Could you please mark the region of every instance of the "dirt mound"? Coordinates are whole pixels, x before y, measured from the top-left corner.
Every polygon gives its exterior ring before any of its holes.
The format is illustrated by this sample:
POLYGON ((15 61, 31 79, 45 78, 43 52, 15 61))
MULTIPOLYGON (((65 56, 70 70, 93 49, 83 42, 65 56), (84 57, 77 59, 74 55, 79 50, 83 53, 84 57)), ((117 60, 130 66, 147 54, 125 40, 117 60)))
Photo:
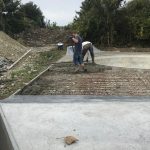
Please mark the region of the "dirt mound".
POLYGON ((28 49, 13 39, 3 32, 0 31, 0 56, 3 57, 7 58, 8 59, 13 61, 13 62, 15 61, 24 54, 27 50, 28 49))
POLYGON ((26 31, 20 34, 16 35, 16 39, 20 40, 24 45, 33 47, 37 47, 46 46, 50 44, 55 44, 59 42, 65 42, 66 40, 66 36, 69 35, 70 31, 63 29, 57 29, 53 30, 51 29, 42 28, 38 29, 34 29, 33 31, 33 29, 29 31, 26 31))

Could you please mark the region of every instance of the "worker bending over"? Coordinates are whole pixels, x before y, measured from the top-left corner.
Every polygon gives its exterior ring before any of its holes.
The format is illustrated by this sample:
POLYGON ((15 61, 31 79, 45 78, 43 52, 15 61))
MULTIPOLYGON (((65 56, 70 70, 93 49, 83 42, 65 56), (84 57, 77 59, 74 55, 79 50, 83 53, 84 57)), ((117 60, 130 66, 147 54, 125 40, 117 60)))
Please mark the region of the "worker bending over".
MULTIPOLYGON (((93 46, 91 42, 87 41, 83 42, 82 43, 82 57, 84 61, 84 58, 87 52, 89 51, 91 56, 92 62, 92 63, 96 63, 94 61, 94 55, 93 46)), ((87 56, 87 60, 88 62, 88 58, 87 56)))

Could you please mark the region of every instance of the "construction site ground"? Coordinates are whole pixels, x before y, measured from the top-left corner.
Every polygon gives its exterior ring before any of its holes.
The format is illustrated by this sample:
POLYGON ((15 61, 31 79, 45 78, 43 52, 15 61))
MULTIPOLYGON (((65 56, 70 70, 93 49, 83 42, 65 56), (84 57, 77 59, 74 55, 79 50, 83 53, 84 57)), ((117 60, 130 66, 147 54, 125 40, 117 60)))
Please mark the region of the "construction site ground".
MULTIPOLYGON (((13 147, 19 150, 89 150, 149 150, 150 144, 150 101, 149 97, 126 97, 118 96, 120 97, 84 96, 38 96, 24 96, 13 96, 0 102, 0 117, 4 120, 8 135, 10 136, 11 142, 9 142, 7 147, 13 144, 13 147), (70 145, 66 145, 64 139, 67 136, 72 136, 78 139, 77 142, 70 145)), ((5 145, 7 139, 5 134, 1 134, 0 139, 0 147, 4 150, 8 150, 5 145)), ((4 125, 0 121, 0 125, 4 125)))
POLYGON ((15 61, 20 57, 27 51, 28 51, 28 48, 22 45, 18 42, 10 37, 6 34, 4 32, 0 31, 0 57, 4 57, 12 61, 13 62, 15 61))
POLYGON ((91 62, 85 63, 85 67, 87 70, 87 72, 81 71, 75 73, 76 68, 71 61, 73 59, 68 55, 66 55, 60 59, 57 63, 52 63, 48 71, 47 71, 34 81, 27 86, 23 88, 19 94, 24 95, 90 95, 113 96, 148 96, 150 92, 150 80, 149 82, 150 76, 150 65, 149 63, 150 53, 144 52, 146 53, 128 52, 121 52, 115 51, 113 52, 109 51, 105 52, 100 50, 95 47, 94 49, 95 55, 95 60, 96 64, 92 64, 91 62))
MULTIPOLYGON (((16 46, 17 42, 15 41, 7 47, 8 43, 1 40, 0 51, 4 52, 1 57, 16 61, 30 49, 31 50, 12 67, 4 72, 0 72, 0 99, 3 99, 0 102, 0 149, 9 149, 31 150, 35 149, 39 150, 43 149, 47 150, 52 149, 58 150, 63 149, 74 149, 79 150, 84 149, 89 150, 93 149, 97 150, 101 149, 110 150, 122 149, 123 150, 149 150, 150 144, 150 134, 149 130, 150 122, 150 107, 149 103, 150 89, 150 48, 108 48, 100 49, 94 48, 95 58, 95 64, 91 64, 91 60, 85 64, 86 72, 83 71, 75 72, 76 66, 73 65, 71 56, 66 55, 66 48, 63 50, 58 50, 55 44, 44 45, 46 37, 37 45, 41 47, 26 47, 20 54, 20 45, 9 52, 9 47, 16 46), (64 145, 64 138, 71 135, 79 140, 74 144, 69 146, 64 145), (12 53, 12 57, 8 57, 12 53)), ((40 41, 42 36, 36 31, 34 35, 40 36, 34 41, 35 36, 30 40, 30 34, 26 38, 30 42, 28 46, 35 46, 38 40, 40 41)), ((42 29, 40 32, 47 36, 47 30, 44 33, 42 29)), ((2 36, 8 38, 3 33, 2 36)), ((50 38, 47 42, 49 43, 50 38)))
POLYGON ((59 52, 56 48, 50 47, 43 47, 42 50, 43 50, 42 53, 40 48, 32 48, 30 52, 13 67, 9 70, 6 72, 1 72, 0 75, 0 99, 3 99, 8 97, 14 93, 19 89, 23 88, 29 82, 48 67, 50 64, 56 61, 61 58, 64 54, 64 51, 59 52))
POLYGON ((150 70, 125 69, 121 68, 112 67, 108 67, 99 65, 87 64, 84 66, 86 67, 88 71, 84 72, 74 73, 75 67, 70 63, 56 63, 51 65, 50 69, 47 71, 30 85, 24 88, 19 94, 26 95, 90 95, 113 96, 146 96, 150 95, 150 70))
MULTIPOLYGON (((0 72, 0 100, 8 97, 20 89, 22 90, 17 94, 26 95, 96 95, 107 96, 111 95, 122 96, 148 96, 150 92, 150 60, 150 48, 104 48, 100 49, 94 48, 95 58, 96 64, 91 64, 91 60, 90 62, 84 64, 88 72, 80 72, 76 73, 74 72, 76 68, 72 62, 72 58, 66 55, 66 47, 62 50, 57 50, 56 44, 45 44, 37 45, 33 45, 37 47, 25 47, 20 44, 16 41, 12 39, 5 34, 1 32, 1 44, 0 48, 1 52, 1 56, 8 58, 14 62, 25 53, 29 50, 32 50, 23 58, 12 68, 6 72, 0 72), (31 81, 48 67, 50 67, 48 71, 47 71, 32 82, 31 81), (9 47, 13 46, 13 48, 10 53, 9 47), (9 57, 11 53, 11 57, 9 57)), ((44 33, 42 29, 40 34, 36 33, 39 37, 38 39, 40 40, 42 36, 41 34, 47 35, 47 29, 44 33)), ((43 40, 42 42, 43 44, 48 37, 47 36, 43 40)), ((31 37, 34 39, 35 36, 31 37)))

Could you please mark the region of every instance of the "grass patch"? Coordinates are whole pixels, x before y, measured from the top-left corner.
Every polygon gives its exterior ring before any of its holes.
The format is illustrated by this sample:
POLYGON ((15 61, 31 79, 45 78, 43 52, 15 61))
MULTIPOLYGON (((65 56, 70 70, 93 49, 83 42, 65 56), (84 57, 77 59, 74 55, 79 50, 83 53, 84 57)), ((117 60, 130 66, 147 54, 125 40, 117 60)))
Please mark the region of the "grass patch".
POLYGON ((2 89, 1 90, 0 95, 0 99, 3 99, 9 96, 19 89, 24 87, 27 83, 48 67, 50 64, 55 62, 59 60, 66 52, 65 50, 60 50, 54 49, 49 51, 43 52, 39 52, 37 56, 30 60, 25 66, 18 69, 17 67, 13 70, 11 71, 10 80, 10 81, 6 83, 4 88, 2 89))

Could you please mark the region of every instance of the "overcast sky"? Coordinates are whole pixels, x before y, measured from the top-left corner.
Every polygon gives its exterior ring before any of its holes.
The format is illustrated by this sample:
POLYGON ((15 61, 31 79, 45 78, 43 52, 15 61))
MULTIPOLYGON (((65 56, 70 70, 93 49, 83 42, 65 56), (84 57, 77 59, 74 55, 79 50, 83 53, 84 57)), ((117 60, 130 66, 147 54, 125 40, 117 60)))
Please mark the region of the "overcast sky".
POLYGON ((41 10, 46 19, 48 19, 52 22, 56 22, 58 26, 59 25, 62 26, 72 22, 74 17, 76 13, 75 12, 80 10, 81 2, 85 0, 21 0, 22 3, 26 3, 30 1, 34 2, 38 7, 40 7, 41 10))
POLYGON ((21 1, 23 4, 28 2, 30 1, 34 2, 37 6, 39 6, 44 15, 46 19, 50 19, 51 22, 57 22, 57 25, 66 25, 71 22, 72 22, 74 17, 76 13, 75 12, 80 10, 81 2, 85 0, 21 0, 21 1))

